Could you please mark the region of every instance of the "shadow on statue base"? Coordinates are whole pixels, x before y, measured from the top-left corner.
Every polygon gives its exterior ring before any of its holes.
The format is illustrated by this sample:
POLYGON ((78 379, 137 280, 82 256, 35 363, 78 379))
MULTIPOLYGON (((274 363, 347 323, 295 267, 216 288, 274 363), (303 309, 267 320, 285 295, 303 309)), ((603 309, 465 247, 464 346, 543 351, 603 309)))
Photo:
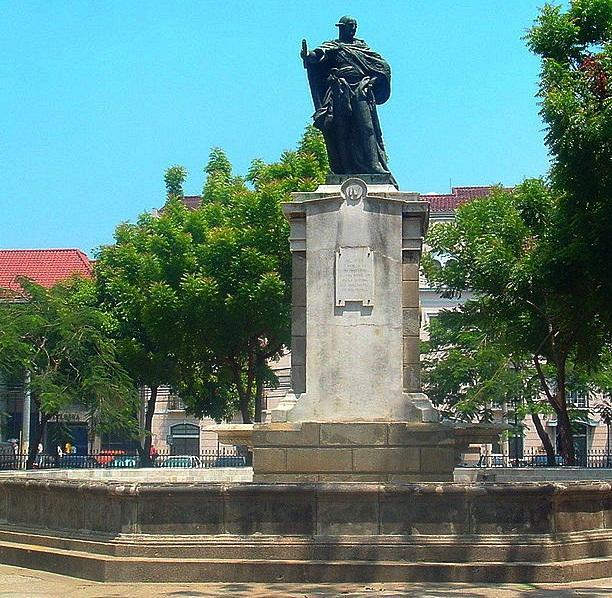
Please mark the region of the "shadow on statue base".
POLYGON ((370 421, 366 422, 273 422, 247 425, 231 424, 217 428, 221 442, 227 443, 239 439, 253 450, 254 482, 314 482, 337 481, 410 483, 415 482, 453 481, 453 470, 470 444, 488 444, 497 439, 503 427, 499 425, 475 425, 432 422, 401 422, 370 421))

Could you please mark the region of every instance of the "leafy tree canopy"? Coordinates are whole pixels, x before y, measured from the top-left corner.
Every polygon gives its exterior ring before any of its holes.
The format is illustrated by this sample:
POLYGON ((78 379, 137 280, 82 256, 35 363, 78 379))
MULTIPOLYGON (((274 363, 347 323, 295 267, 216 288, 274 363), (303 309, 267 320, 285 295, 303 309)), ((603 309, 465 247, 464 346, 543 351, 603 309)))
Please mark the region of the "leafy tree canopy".
MULTIPOLYGON (((136 406, 137 398, 132 381, 118 361, 116 347, 110 335, 113 323, 96 305, 96 293, 92 282, 81 278, 76 278, 47 289, 25 279, 20 281, 28 299, 3 303, 0 307, 0 369, 3 375, 22 377, 28 372, 30 391, 41 415, 40 438, 48 419, 73 405, 79 405, 87 409, 91 426, 100 432, 121 429, 134 432, 131 415, 136 406)), ((31 445, 32 457, 41 438, 31 445)))
MULTIPOLYGON (((482 343, 473 359, 487 358, 484 347, 493 345, 497 351, 518 363, 528 358, 537 373, 541 388, 558 418, 561 444, 568 461, 573 462, 573 449, 566 393, 568 381, 568 363, 582 372, 600 368, 609 333, 595 312, 585 308, 582 297, 573 294, 564 277, 559 275, 558 232, 563 212, 560 197, 540 180, 528 180, 511 192, 498 188, 488 197, 474 200, 459 207, 454 223, 433 226, 427 239, 433 253, 423 259, 427 276, 440 292, 449 296, 457 296, 470 289, 477 296, 462 306, 450 334, 476 335, 470 342, 482 343), (439 267, 432 256, 445 256, 444 267, 439 267)), ((492 359, 491 367, 495 368, 499 359, 492 359)), ((491 390, 485 383, 481 393, 491 390)), ((482 383, 489 377, 486 371, 482 383)), ((479 376, 483 373, 481 362, 479 376)))
POLYGON ((558 274, 567 273, 565 280, 568 290, 581 296, 587 310, 596 309, 604 319, 604 324, 610 328, 612 323, 612 304, 609 300, 612 290, 612 111, 612 2, 608 0, 573 0, 566 11, 561 6, 545 5, 527 36, 528 47, 543 59, 540 82, 541 114, 546 126, 546 143, 550 151, 552 163, 550 182, 559 197, 559 220, 564 225, 557 228, 558 274))

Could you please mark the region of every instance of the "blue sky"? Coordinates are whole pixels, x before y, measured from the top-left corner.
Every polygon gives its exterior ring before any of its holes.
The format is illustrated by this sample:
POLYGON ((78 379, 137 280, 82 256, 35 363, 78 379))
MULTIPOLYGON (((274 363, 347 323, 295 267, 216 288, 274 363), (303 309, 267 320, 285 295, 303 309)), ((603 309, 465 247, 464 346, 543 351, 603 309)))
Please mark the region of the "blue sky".
POLYGON ((535 97, 539 65, 521 39, 544 0, 471 0, 283 1, 279 0, 121 1, 2 0, 0 27, 0 171, 2 175, 0 248, 78 247, 90 253, 98 245, 111 242, 114 226, 164 202, 163 171, 174 163, 188 168, 187 194, 199 194, 203 180, 202 169, 212 146, 224 147, 238 173, 244 173, 252 159, 276 160, 283 149, 294 147, 313 110, 299 53, 302 36, 313 46, 336 35, 335 21, 345 13, 359 20, 358 34, 390 62, 393 74, 391 99, 379 111, 392 171, 404 191, 447 192, 450 185, 516 184, 525 177, 543 175, 549 165, 535 97))

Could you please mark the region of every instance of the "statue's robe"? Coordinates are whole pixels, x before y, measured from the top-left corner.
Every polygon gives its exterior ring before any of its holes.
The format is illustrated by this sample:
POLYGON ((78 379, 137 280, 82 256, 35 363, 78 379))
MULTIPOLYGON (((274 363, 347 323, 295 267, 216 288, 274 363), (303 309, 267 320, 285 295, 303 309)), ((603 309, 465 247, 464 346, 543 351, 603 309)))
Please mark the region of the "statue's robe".
POLYGON ((351 43, 334 40, 323 43, 315 51, 319 58, 317 62, 307 64, 309 82, 315 105, 314 126, 321 130, 325 139, 331 171, 336 174, 365 174, 388 173, 387 159, 377 112, 376 105, 384 103, 390 97, 390 66, 379 54, 371 50, 363 40, 356 39, 351 43), (376 80, 369 86, 370 79, 376 80))

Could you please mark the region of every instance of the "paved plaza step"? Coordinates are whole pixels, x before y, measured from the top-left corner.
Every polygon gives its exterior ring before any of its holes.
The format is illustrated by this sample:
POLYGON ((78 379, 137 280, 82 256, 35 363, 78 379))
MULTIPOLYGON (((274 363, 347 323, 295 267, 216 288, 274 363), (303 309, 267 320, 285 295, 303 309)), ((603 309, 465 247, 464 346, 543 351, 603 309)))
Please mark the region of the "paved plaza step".
POLYGON ((612 534, 568 534, 565 540, 542 542, 558 553, 569 547, 580 547, 577 558, 545 562, 512 560, 512 553, 526 555, 525 551, 513 551, 509 542, 496 544, 491 538, 484 544, 464 539, 455 542, 452 538, 381 538, 368 542, 348 538, 335 541, 276 538, 247 539, 236 537, 191 539, 187 542, 161 536, 88 539, 28 532, 3 530, 0 534, 0 561, 7 564, 44 570, 98 581, 189 582, 220 581, 233 582, 298 582, 402 581, 449 581, 482 582, 497 580, 507 582, 558 582, 605 577, 612 568, 612 557, 608 556, 612 542, 612 534))

